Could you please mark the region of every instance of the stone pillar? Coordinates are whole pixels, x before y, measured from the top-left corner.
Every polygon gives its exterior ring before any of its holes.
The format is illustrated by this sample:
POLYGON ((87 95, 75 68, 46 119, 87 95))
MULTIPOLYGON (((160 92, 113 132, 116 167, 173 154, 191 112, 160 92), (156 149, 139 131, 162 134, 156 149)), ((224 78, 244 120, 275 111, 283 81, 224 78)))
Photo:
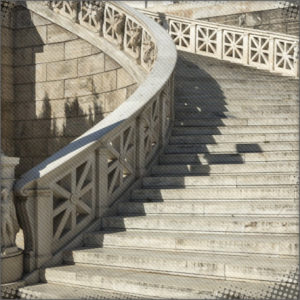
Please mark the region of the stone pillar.
POLYGON ((3 285, 12 283, 20 280, 23 274, 23 251, 16 246, 16 235, 19 229, 19 225, 17 219, 13 196, 13 189, 15 167, 19 164, 19 158, 5 156, 1 151, 0 171, 1 169, 1 257, 1 284, 3 285))

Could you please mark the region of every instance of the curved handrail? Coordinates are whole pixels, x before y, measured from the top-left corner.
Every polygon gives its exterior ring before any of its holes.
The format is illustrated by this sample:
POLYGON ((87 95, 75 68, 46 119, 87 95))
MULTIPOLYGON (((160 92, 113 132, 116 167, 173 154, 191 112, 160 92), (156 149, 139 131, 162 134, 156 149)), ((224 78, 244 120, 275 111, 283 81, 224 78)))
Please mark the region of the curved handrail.
POLYGON ((114 133, 113 128, 120 125, 120 123, 125 121, 132 116, 136 116, 149 100, 154 97, 156 93, 160 91, 170 77, 174 69, 176 61, 176 53, 173 44, 170 39, 160 27, 150 21, 142 15, 126 5, 122 3, 114 3, 115 6, 125 10, 132 15, 136 14, 139 18, 139 22, 146 26, 149 33, 153 35, 157 44, 157 57, 152 70, 145 81, 141 84, 134 94, 130 97, 113 112, 104 119, 64 148, 60 150, 38 165, 24 174, 20 179, 16 181, 15 190, 18 194, 25 196, 24 190, 31 185, 34 181, 42 178, 54 171, 60 166, 69 160, 74 158, 80 152, 92 146, 91 143, 95 142, 109 134, 107 129, 110 125, 109 133, 114 133), (167 53, 164 49, 168 49, 167 53))
POLYGON ((152 12, 142 9, 139 10, 160 24, 165 26, 179 50, 185 51, 245 65, 279 74, 298 77, 299 67, 299 59, 298 55, 299 47, 299 39, 292 35, 261 30, 228 25, 198 20, 166 14, 152 12))
POLYGON ((117 52, 121 50, 133 58, 148 74, 145 80, 140 83, 136 91, 112 113, 78 138, 23 175, 15 184, 15 192, 19 196, 17 204, 25 230, 25 249, 29 256, 30 270, 38 267, 50 259, 53 254, 66 244, 93 221, 97 216, 126 190, 136 179, 141 177, 157 153, 164 145, 173 115, 173 73, 177 58, 176 48, 170 36, 157 24, 149 18, 120 2, 102 2, 96 3, 92 1, 50 1, 50 6, 34 4, 49 20, 64 18, 75 25, 87 28, 93 38, 103 39, 115 46, 117 52))

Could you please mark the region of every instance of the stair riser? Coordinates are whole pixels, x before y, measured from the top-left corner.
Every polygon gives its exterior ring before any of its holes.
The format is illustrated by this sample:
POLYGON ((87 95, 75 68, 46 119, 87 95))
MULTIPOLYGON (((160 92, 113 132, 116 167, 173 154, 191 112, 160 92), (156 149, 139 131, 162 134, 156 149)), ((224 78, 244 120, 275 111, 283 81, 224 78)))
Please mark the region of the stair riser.
POLYGON ((180 163, 185 164, 199 163, 207 165, 208 164, 226 164, 235 163, 239 164, 249 162, 272 162, 293 161, 297 161, 299 158, 299 152, 295 151, 288 152, 275 152, 253 153, 225 154, 180 154, 176 154, 160 155, 160 164, 176 164, 180 163))
MULTIPOLYGON (((259 91, 265 91, 266 94, 268 91, 277 90, 281 92, 284 90, 291 91, 299 92, 299 89, 295 83, 287 83, 277 82, 277 84, 272 84, 260 81, 251 80, 229 80, 231 79, 226 80, 218 80, 217 84, 220 89, 225 90, 239 89, 240 92, 241 85, 246 91, 251 90, 253 91, 253 85, 259 91)), ((210 80, 201 80, 192 77, 187 80, 182 77, 180 78, 176 78, 176 82, 179 83, 175 86, 179 89, 188 88, 194 90, 202 90, 215 89, 217 85, 210 80)))
POLYGON ((278 125, 299 125, 299 119, 295 118, 253 118, 249 119, 245 118, 237 119, 226 118, 210 119, 192 119, 186 118, 186 120, 175 120, 174 124, 177 126, 204 126, 208 127, 215 126, 228 126, 261 125, 267 126, 278 125))
POLYGON ((202 202, 176 201, 171 201, 160 203, 140 203, 132 202, 119 204, 119 214, 124 215, 139 215, 162 214, 187 214, 196 214, 208 216, 213 215, 244 215, 248 216, 252 215, 287 216, 298 216, 299 207, 296 202, 288 201, 275 201, 277 200, 261 202, 263 201, 238 201, 230 202, 232 201, 202 202))
POLYGON ((171 136, 169 144, 204 144, 227 143, 257 143, 270 142, 285 141, 290 142, 299 141, 299 133, 285 133, 287 134, 281 133, 283 134, 243 134, 235 135, 237 134, 227 135, 205 135, 195 136, 191 135, 179 136, 171 136))
POLYGON ((277 76, 269 72, 261 70, 258 72, 253 73, 253 69, 248 68, 246 69, 242 67, 240 69, 238 64, 233 67, 229 66, 230 70, 226 67, 222 68, 225 62, 220 60, 219 63, 212 62, 208 65, 201 63, 201 69, 199 69, 195 72, 185 72, 187 67, 183 67, 185 71, 181 70, 182 66, 178 68, 175 76, 175 80, 180 82, 183 81, 209 82, 212 80, 217 80, 219 85, 223 82, 233 82, 232 79, 234 79, 234 82, 246 83, 251 82, 255 85, 257 81, 258 82, 265 86, 267 85, 271 86, 276 85, 298 85, 298 80, 292 77, 277 76))
POLYGON ((273 175, 257 174, 253 175, 247 174, 249 175, 214 175, 208 176, 176 177, 147 177, 143 179, 143 185, 145 188, 150 187, 155 187, 157 188, 166 186, 171 187, 184 187, 186 188, 196 186, 257 186, 278 185, 295 185, 299 183, 299 178, 295 175, 273 175))
POLYGON ((226 97, 226 99, 219 97, 214 97, 216 98, 210 97, 206 98, 194 96, 190 98, 187 96, 176 96, 176 101, 174 105, 177 106, 187 105, 205 107, 209 107, 213 106, 217 107, 226 105, 231 106, 238 107, 246 105, 250 107, 255 106, 259 106, 263 105, 267 107, 274 106, 288 105, 299 106, 299 98, 291 99, 284 97, 274 99, 274 96, 272 99, 271 97, 263 99, 253 99, 253 97, 247 98, 241 98, 237 99, 226 97))
POLYGON ((121 229, 160 230, 208 232, 213 232, 228 233, 232 232, 241 233, 265 233, 296 234, 299 230, 298 222, 292 219, 288 219, 283 221, 279 220, 261 221, 257 218, 252 221, 240 221, 233 218, 230 220, 222 220, 218 217, 208 220, 204 217, 200 217, 195 219, 190 217, 182 219, 175 216, 171 218, 162 218, 162 217, 154 219, 148 217, 112 218, 104 218, 103 223, 104 229, 115 228, 121 229))
POLYGON ((232 113, 235 112, 256 113, 266 111, 270 111, 276 113, 282 112, 283 113, 294 113, 300 110, 298 105, 272 105, 274 106, 266 105, 227 105, 221 102, 221 103, 213 105, 214 104, 207 105, 203 105, 196 103, 179 103, 174 106, 176 112, 190 113, 207 112, 228 112, 232 113))
POLYGON ((197 214, 207 216, 219 215, 223 216, 242 215, 251 216, 257 215, 268 216, 296 216, 299 208, 297 204, 289 203, 278 203, 274 201, 273 203, 255 203, 250 203, 246 201, 238 201, 226 203, 211 203, 193 203, 193 204, 183 201, 181 203, 170 201, 168 203, 164 202, 163 204, 159 203, 130 203, 129 206, 121 205, 118 212, 122 215, 139 215, 162 214, 172 214, 176 215, 180 211, 181 214, 197 214))
POLYGON ((237 153, 243 153, 271 151, 288 151, 299 150, 299 143, 295 142, 279 142, 261 143, 255 142, 257 143, 242 144, 230 143, 208 144, 202 145, 204 144, 179 144, 167 145, 165 149, 165 154, 172 153, 218 153, 231 152, 232 154, 237 153))
POLYGON ((257 119, 258 118, 284 118, 299 119, 299 115, 297 112, 293 113, 289 113, 272 111, 268 111, 248 112, 223 112, 217 113, 209 112, 205 112, 193 113, 195 112, 187 113, 179 111, 181 112, 175 112, 175 117, 177 120, 194 119, 196 120, 201 119, 211 119, 234 118, 246 118, 251 120, 253 118, 257 119))
POLYGON ((241 187, 243 188, 236 187, 221 188, 215 187, 217 188, 179 189, 151 189, 133 190, 131 198, 133 200, 169 200, 167 199, 174 200, 185 200, 192 199, 190 200, 211 199, 256 199, 295 199, 298 195, 296 188, 292 187, 286 188, 259 187, 253 188, 241 187))
POLYGON ((193 91, 187 90, 183 91, 175 91, 176 103, 177 99, 184 100, 189 99, 193 100, 214 98, 225 102, 227 98, 239 100, 240 99, 246 99, 250 98, 254 100, 268 100, 272 99, 277 100, 294 100, 296 101, 300 98, 296 92, 277 92, 275 91, 271 93, 260 93, 254 94, 253 90, 245 91, 238 93, 233 88, 232 92, 227 90, 224 95, 224 93, 220 91, 215 91, 211 92, 207 91, 193 91))
POLYGON ((292 173, 294 172, 298 172, 298 167, 297 163, 293 162, 289 163, 274 163, 262 164, 258 163, 252 164, 245 164, 211 165, 204 166, 198 165, 157 165, 152 168, 152 174, 155 175, 172 174, 172 175, 199 174, 207 175, 216 174, 228 174, 251 173, 279 173, 283 171, 292 173))
POLYGON ((207 236, 206 237, 190 238, 186 237, 176 238, 154 235, 151 236, 147 235, 146 237, 142 234, 134 236, 122 236, 115 234, 109 234, 93 233, 85 235, 85 245, 91 247, 119 247, 136 248, 153 249, 185 251, 200 251, 218 253, 254 254, 277 255, 298 255, 298 238, 290 239, 288 237, 283 241, 277 241, 275 237, 273 241, 265 240, 257 240, 250 237, 246 240, 236 240, 231 237, 219 239, 207 236))
POLYGON ((189 127, 191 128, 177 127, 173 128, 172 132, 172 136, 189 135, 216 135, 247 134, 264 134, 262 135, 273 133, 273 134, 290 133, 297 133, 298 135, 299 127, 297 126, 277 126, 244 126, 222 127, 223 126, 217 127, 189 127))
POLYGON ((127 279, 123 277, 114 277, 116 278, 101 276, 96 273, 92 275, 81 274, 71 273, 47 269, 45 275, 47 282, 62 283, 62 278, 64 283, 69 284, 78 285, 87 287, 105 289, 114 291, 140 294, 151 297, 167 297, 165 298, 175 297, 181 299, 207 299, 210 295, 210 293, 207 293, 201 296, 197 292, 187 288, 181 288, 174 285, 167 286, 163 284, 158 284, 143 282, 137 279, 135 281, 127 279))
POLYGON ((285 271, 287 266, 272 266, 265 268, 260 266, 256 267, 251 263, 245 265, 239 262, 233 264, 229 263, 213 262, 193 258, 192 256, 187 259, 176 259, 176 257, 163 258, 157 257, 134 256, 123 254, 116 254, 94 253, 82 252, 72 251, 74 252, 69 252, 64 256, 65 262, 69 263, 90 264, 102 266, 110 266, 126 268, 130 268, 171 273, 207 276, 214 276, 223 279, 231 279, 236 278, 250 280, 248 279, 263 280, 271 280, 275 277, 280 277, 285 271))

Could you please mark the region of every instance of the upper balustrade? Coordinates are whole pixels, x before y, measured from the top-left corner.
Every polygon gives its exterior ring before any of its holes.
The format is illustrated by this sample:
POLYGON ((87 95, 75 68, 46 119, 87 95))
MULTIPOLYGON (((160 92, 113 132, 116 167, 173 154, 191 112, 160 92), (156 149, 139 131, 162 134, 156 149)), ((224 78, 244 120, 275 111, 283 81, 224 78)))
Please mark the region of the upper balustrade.
POLYGON ((145 14, 151 17, 157 22, 165 27, 174 41, 178 50, 185 51, 245 65, 261 69, 280 74, 298 77, 299 61, 298 53, 299 49, 299 39, 294 36, 278 33, 226 25, 180 17, 150 12, 146 10, 140 10, 145 14))
POLYGON ((135 92, 113 112, 85 133, 22 176, 15 184, 15 191, 18 196, 17 207, 25 238, 25 270, 31 271, 42 266, 79 234, 101 216, 108 207, 138 179, 142 176, 159 151, 164 146, 173 116, 173 73, 177 58, 176 49, 170 36, 158 25, 149 18, 120 2, 72 1, 58 1, 42 2, 28 1, 27 7, 45 18, 70 30, 78 30, 91 40, 100 40, 114 46, 114 51, 126 53, 127 61, 131 57, 147 74, 135 92))

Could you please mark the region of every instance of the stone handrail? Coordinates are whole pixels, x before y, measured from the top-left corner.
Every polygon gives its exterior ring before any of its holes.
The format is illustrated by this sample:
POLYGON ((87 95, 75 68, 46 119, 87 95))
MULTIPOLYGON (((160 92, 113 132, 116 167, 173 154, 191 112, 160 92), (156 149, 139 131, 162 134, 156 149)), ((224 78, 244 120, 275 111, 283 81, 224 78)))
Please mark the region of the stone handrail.
POLYGON ((298 53, 299 49, 299 39, 295 36, 278 33, 226 25, 180 17, 151 12, 141 9, 142 12, 152 18, 161 25, 165 27, 175 43, 178 50, 185 51, 245 65, 285 75, 298 77, 299 61, 298 53))
POLYGON ((112 113, 74 141, 23 175, 15 184, 15 192, 18 196, 17 207, 25 238, 25 269, 29 272, 41 267, 80 233, 102 215, 105 210, 139 178, 143 175, 159 150, 163 147, 173 118, 173 74, 177 57, 175 46, 168 34, 158 25, 147 17, 122 3, 117 2, 71 1, 51 1, 44 3, 35 3, 49 20, 59 17, 73 22, 74 26, 83 26, 95 37, 101 37, 116 47, 115 51, 121 51, 134 58, 147 74, 145 80, 140 83, 136 91, 112 113))

